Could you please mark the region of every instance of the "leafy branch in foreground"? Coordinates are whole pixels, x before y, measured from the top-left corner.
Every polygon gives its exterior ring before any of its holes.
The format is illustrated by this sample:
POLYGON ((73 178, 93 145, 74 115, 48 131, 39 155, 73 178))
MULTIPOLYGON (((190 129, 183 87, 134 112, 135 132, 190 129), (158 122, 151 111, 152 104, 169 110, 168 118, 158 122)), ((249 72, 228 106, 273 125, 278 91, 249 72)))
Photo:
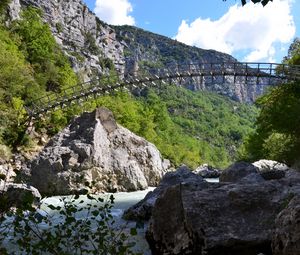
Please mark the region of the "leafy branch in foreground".
MULTIPOLYGON (((71 197, 61 197, 59 200, 59 205, 48 204, 46 209, 42 211, 30 210, 25 212, 22 210, 17 209, 15 213, 9 213, 11 221, 8 220, 0 222, 0 230, 3 234, 6 231, 12 233, 13 237, 10 241, 13 250, 20 252, 25 252, 25 254, 57 254, 62 255, 85 254, 97 254, 101 255, 116 254, 123 255, 127 254, 132 255, 136 254, 131 249, 136 243, 129 242, 129 234, 125 234, 124 228, 116 229, 115 222, 111 212, 114 202, 114 198, 112 194, 106 202, 103 198, 87 195, 87 203, 78 194, 71 197)), ((3 247, 6 235, 1 235, 0 240, 0 251, 4 252, 3 247)), ((130 235, 136 235, 136 228, 131 228, 130 235)))
MULTIPOLYGON (((260 3, 264 6, 268 4, 268 3, 274 1, 272 0, 251 0, 252 2, 256 4, 256 3, 260 3)), ((248 0, 241 0, 241 2, 243 6, 246 5, 247 1, 248 0)), ((227 0, 222 0, 225 1, 227 0)))

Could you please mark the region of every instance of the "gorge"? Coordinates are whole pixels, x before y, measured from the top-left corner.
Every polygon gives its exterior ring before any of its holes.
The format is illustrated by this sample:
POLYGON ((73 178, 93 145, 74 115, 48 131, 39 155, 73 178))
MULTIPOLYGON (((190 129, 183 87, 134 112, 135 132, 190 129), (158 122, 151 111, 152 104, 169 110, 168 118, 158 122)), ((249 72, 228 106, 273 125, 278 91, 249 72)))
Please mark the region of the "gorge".
MULTIPOLYGON (((297 157, 290 153, 290 147, 297 151, 297 133, 299 125, 288 125, 299 117, 290 118, 290 113, 296 113, 299 106, 297 81, 280 87, 287 97, 272 97, 272 93, 260 99, 263 107, 259 108, 252 103, 268 90, 261 82, 265 78, 270 81, 279 77, 287 78, 298 66, 278 65, 284 69, 270 68, 268 77, 260 77, 260 63, 254 76, 249 76, 254 70, 225 53, 188 46, 177 41, 130 26, 110 26, 94 15, 81 0, 11 0, 1 15, 0 40, 0 103, 0 229, 6 216, 16 219, 15 230, 29 234, 18 243, 28 254, 45 249, 51 254, 56 254, 62 243, 58 245, 59 235, 44 234, 48 239, 41 238, 39 245, 28 237, 32 234, 30 226, 47 222, 47 215, 39 211, 39 201, 46 196, 58 196, 63 202, 66 195, 72 199, 63 206, 56 202, 48 207, 66 221, 55 230, 69 238, 73 232, 81 232, 80 238, 72 240, 73 249, 85 249, 85 245, 77 247, 76 243, 92 236, 101 247, 100 232, 107 238, 103 242, 109 249, 120 248, 131 254, 132 246, 127 236, 118 235, 120 247, 112 241, 115 231, 105 227, 113 221, 113 196, 104 205, 101 196, 93 197, 94 193, 137 192, 156 187, 139 202, 126 210, 123 216, 130 226, 126 231, 135 236, 139 230, 134 227, 140 227, 150 246, 152 254, 255 255, 298 255, 300 238, 299 215, 300 176, 296 163, 297 157), (154 70, 172 69, 176 74, 179 62, 192 66, 216 63, 227 63, 244 66, 242 77, 224 74, 217 78, 209 74, 210 81, 196 77, 182 77, 180 85, 174 78, 165 86, 138 86, 129 92, 124 89, 106 91, 109 93, 84 95, 67 103, 65 107, 51 107, 49 98, 71 98, 73 94, 67 94, 67 88, 81 87, 88 81, 101 80, 100 85, 110 87, 127 78, 123 75, 130 72, 147 77, 154 70), (285 125, 266 124, 259 129, 255 129, 255 122, 269 120, 270 115, 261 115, 261 109, 281 114, 270 119, 287 118, 285 125), (33 109, 40 98, 46 98, 39 103, 52 110, 28 117, 25 109, 33 109), (288 165, 266 160, 256 161, 259 149, 276 159, 283 159, 288 165), (90 200, 90 210, 85 218, 75 217, 90 200), (210 184, 202 176, 220 177, 220 182, 210 184), (99 233, 88 227, 90 219, 99 224, 99 233), (285 134, 286 126, 294 128, 291 133, 285 134), (272 107, 272 102, 278 102, 280 109, 272 107), (83 230, 75 229, 79 224, 83 230), (254 143, 247 143, 251 138, 254 143)), ((0 252, 4 252, 1 242, 6 241, 0 230, 0 252)), ((113 249, 107 254, 119 254, 113 249)), ((185 69, 181 74, 191 70, 185 69)))

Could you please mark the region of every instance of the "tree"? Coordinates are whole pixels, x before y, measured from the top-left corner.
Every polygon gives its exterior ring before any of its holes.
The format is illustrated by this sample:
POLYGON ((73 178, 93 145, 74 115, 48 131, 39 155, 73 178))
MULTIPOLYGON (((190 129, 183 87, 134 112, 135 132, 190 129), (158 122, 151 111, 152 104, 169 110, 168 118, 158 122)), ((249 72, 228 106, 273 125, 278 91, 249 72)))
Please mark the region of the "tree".
MULTIPOLYGON (((267 158, 284 162, 290 165, 298 165, 300 161, 300 117, 299 113, 300 109, 300 80, 282 85, 274 89, 268 94, 259 99, 257 102, 261 107, 261 113, 257 120, 257 126, 256 133, 251 136, 246 144, 246 152, 250 160, 256 160, 262 158, 267 158)), ((288 56, 284 58, 284 62, 292 65, 300 63, 300 46, 299 39, 295 39, 289 50, 288 56)))
MULTIPOLYGON (((268 3, 274 1, 272 0, 250 0, 254 3, 260 3, 264 6, 268 4, 268 3)), ((247 0, 241 0, 242 5, 244 6, 247 2, 247 0)), ((225 1, 227 0, 222 0, 225 1)))
POLYGON ((300 38, 295 38, 293 42, 290 46, 288 52, 288 54, 285 58, 284 56, 283 62, 289 64, 300 65, 300 38))

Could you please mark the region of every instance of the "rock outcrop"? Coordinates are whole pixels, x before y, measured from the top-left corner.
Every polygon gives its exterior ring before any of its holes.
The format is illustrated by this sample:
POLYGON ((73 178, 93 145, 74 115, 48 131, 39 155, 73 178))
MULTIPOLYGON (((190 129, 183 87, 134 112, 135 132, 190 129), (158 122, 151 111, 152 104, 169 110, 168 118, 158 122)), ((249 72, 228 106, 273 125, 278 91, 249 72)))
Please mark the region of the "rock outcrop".
POLYGON ((27 209, 32 206, 38 206, 41 199, 41 196, 38 190, 30 185, 24 184, 15 183, 7 182, 0 180, 0 213, 5 212, 11 208, 16 208, 14 207, 27 209))
POLYGON ((30 163, 31 173, 31 184, 39 189, 41 193, 56 195, 69 194, 73 191, 77 191, 89 189, 94 192, 115 191, 131 191, 144 189, 150 186, 157 186, 162 176, 169 167, 169 161, 163 160, 159 152, 155 146, 116 123, 112 114, 107 108, 99 108, 91 113, 85 113, 80 117, 74 119, 68 127, 51 139, 40 154, 30 163))
POLYGON ((275 254, 297 254, 297 245, 294 241, 298 240, 299 229, 297 225, 297 213, 299 209, 296 202, 291 201, 288 207, 287 206, 292 197, 300 196, 300 173, 291 169, 287 170, 285 176, 280 179, 264 180, 255 166, 245 163, 240 163, 228 169, 240 168, 241 175, 230 175, 231 183, 228 176, 227 182, 213 183, 198 181, 181 180, 179 184, 172 185, 165 189, 156 199, 146 236, 153 254, 170 254, 225 255, 256 255, 260 253, 267 255, 273 254, 275 247, 280 246, 281 252, 275 254), (271 244, 273 238, 273 252, 271 244), (278 226, 280 230, 275 231, 278 226), (290 234, 285 234, 288 230, 290 234))
MULTIPOLYGON (((132 72, 135 70, 150 71, 156 68, 170 69, 173 73, 178 70, 177 63, 185 63, 188 72, 190 65, 197 64, 223 63, 221 62, 233 63, 238 61, 230 55, 212 50, 206 50, 186 45, 180 42, 167 37, 149 32, 139 28, 125 25, 126 26, 115 26, 118 40, 124 43, 126 70, 132 72)), ((223 77, 218 77, 213 80, 209 77, 188 79, 181 80, 180 85, 194 91, 203 90, 213 91, 237 101, 242 102, 254 102, 256 98, 264 93, 266 86, 260 84, 256 84, 257 80, 252 78, 248 77, 248 82, 251 86, 246 85, 245 79, 238 77, 235 78, 227 76, 224 83, 223 77)))
POLYGON ((96 17, 81 0, 63 1, 52 0, 48 1, 40 0, 12 0, 9 6, 9 15, 11 19, 18 19, 22 8, 29 6, 33 6, 42 9, 44 19, 49 25, 54 36, 64 51, 70 58, 74 71, 80 75, 85 80, 89 80, 95 76, 109 72, 110 67, 109 64, 110 62, 120 73, 124 71, 125 65, 122 42, 117 41, 115 30, 110 26, 106 24, 96 17))
POLYGON ((201 165, 194 170, 193 169, 193 173, 199 175, 204 178, 218 178, 220 175, 221 171, 218 169, 211 166, 207 164, 202 164, 204 165, 201 165))
POLYGON ((258 170, 262 177, 267 180, 275 179, 279 179, 284 177, 286 172, 289 168, 288 166, 282 163, 276 162, 278 161, 268 160, 260 160, 253 163, 253 165, 258 168, 258 170))
POLYGON ((139 202, 125 211, 123 217, 127 220, 144 221, 148 221, 152 214, 152 209, 157 199, 168 187, 185 182, 196 183, 205 182, 202 177, 193 173, 189 168, 185 166, 181 166, 175 171, 169 172, 164 175, 159 185, 155 190, 150 192, 146 195, 144 199, 139 202))

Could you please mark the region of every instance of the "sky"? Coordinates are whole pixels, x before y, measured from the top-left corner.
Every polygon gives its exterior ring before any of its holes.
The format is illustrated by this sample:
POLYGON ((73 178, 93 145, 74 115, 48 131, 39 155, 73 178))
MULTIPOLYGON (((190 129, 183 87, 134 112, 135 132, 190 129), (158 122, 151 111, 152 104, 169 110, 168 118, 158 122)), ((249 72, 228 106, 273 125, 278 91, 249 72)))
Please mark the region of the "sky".
POLYGON ((239 0, 228 0, 225 2, 221 0, 109 0, 83 0, 94 13, 101 19, 109 24, 118 25, 122 25, 127 24, 136 26, 140 28, 172 38, 187 44, 205 49, 213 49, 230 54, 240 61, 259 62, 281 62, 282 58, 287 55, 288 48, 295 37, 300 37, 300 0, 274 0, 264 7, 259 4, 254 4, 251 2, 242 7, 239 0))

